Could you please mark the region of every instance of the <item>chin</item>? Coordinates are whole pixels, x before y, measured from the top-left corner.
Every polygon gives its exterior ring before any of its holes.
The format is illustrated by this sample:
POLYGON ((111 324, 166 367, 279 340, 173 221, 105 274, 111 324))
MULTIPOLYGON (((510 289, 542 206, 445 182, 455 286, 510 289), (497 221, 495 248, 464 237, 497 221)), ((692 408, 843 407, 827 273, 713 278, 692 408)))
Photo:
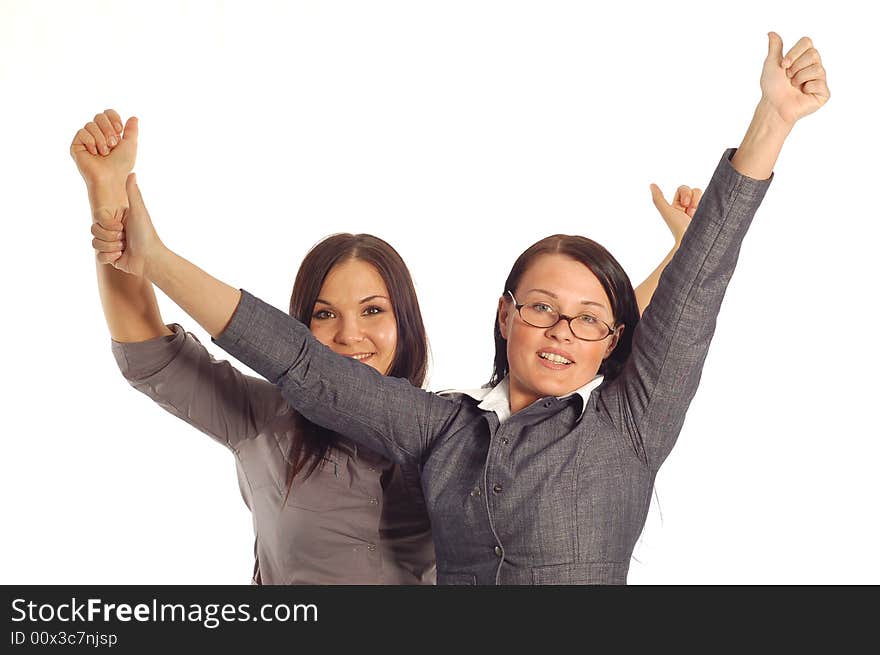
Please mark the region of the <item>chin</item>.
POLYGON ((565 395, 576 389, 582 385, 576 385, 572 383, 561 380, 536 380, 533 387, 540 396, 560 396, 565 395))
POLYGON ((544 375, 536 376, 535 383, 535 389, 544 396, 563 396, 571 393, 583 386, 587 384, 592 377, 586 377, 582 375, 568 375, 555 377, 544 375))

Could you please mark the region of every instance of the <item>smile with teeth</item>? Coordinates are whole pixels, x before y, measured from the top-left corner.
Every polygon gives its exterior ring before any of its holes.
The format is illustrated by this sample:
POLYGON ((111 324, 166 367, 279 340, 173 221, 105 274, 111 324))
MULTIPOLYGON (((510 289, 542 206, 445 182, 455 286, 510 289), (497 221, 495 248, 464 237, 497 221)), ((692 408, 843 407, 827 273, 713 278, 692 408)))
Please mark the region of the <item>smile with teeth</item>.
POLYGON ((574 362, 560 355, 553 353, 543 352, 539 352, 538 356, 551 362, 559 364, 570 364, 574 362))
POLYGON ((373 355, 373 353, 358 353, 360 354, 350 355, 349 357, 358 361, 363 360, 373 355))

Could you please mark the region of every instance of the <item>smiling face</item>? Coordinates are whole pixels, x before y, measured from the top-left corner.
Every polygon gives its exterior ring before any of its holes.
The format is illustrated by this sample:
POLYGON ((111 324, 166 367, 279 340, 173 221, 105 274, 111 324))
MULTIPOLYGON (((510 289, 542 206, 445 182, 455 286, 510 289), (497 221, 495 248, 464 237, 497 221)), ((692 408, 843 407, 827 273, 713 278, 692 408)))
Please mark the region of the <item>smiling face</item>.
MULTIPOLYGON (((566 395, 585 385, 595 377, 603 360, 610 355, 620 336, 619 332, 601 341, 585 341, 575 337, 566 321, 562 320, 550 328, 533 327, 523 321, 509 296, 499 300, 498 319, 502 337, 506 340, 509 366, 511 412, 516 412, 542 397, 566 395)), ((550 308, 566 316, 588 315, 615 327, 610 301, 601 283, 587 266, 563 254, 544 254, 535 258, 524 272, 513 292, 518 304, 536 305, 545 312, 550 308)))
POLYGON ((378 271, 373 265, 358 259, 348 259, 334 265, 324 280, 313 309, 309 327, 317 339, 338 354, 354 358, 372 367, 385 375, 393 363, 397 345, 397 323, 387 287, 378 271))

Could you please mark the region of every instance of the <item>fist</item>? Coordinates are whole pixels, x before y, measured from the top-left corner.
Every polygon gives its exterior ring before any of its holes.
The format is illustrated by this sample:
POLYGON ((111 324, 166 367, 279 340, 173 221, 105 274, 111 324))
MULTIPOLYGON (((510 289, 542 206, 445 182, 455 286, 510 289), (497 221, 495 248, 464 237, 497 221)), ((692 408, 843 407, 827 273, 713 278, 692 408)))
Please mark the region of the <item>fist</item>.
POLYGON ((118 113, 111 108, 99 114, 76 133, 70 147, 70 153, 75 162, 80 173, 88 185, 112 183, 123 185, 128 174, 133 170, 136 157, 138 122, 136 117, 129 118, 124 127, 118 113))
POLYGON ((770 32, 768 54, 764 64, 761 79, 762 96, 770 105, 787 125, 791 126, 799 119, 818 110, 831 96, 827 85, 826 72, 822 64, 820 56, 809 37, 803 37, 783 56, 783 46, 781 37, 774 32, 770 32))

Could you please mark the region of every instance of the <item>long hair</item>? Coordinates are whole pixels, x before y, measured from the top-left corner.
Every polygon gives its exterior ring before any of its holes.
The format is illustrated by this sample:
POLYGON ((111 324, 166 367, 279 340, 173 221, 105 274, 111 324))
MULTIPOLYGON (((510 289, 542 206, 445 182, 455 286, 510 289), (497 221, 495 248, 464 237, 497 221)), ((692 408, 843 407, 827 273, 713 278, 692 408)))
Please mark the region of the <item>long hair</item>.
MULTIPOLYGON (((508 291, 514 292, 525 272, 536 257, 547 254, 559 254, 567 256, 583 264, 597 277, 610 301, 615 325, 625 324, 625 328, 611 355, 604 360, 598 371, 609 381, 614 379, 621 371, 632 349, 632 336, 640 316, 634 290, 627 275, 619 263, 603 246, 585 237, 557 234, 543 239, 532 245, 517 258, 507 278, 501 296, 508 291)), ((502 337, 497 312, 494 330, 495 354, 493 373, 488 385, 493 387, 500 383, 509 372, 506 340, 502 337)))
MULTIPOLYGON (((415 290, 409 270, 400 256, 388 243, 372 235, 342 233, 329 236, 314 246, 305 257, 298 271, 291 294, 289 314, 306 325, 310 324, 316 300, 327 275, 336 264, 353 259, 368 263, 375 267, 387 287, 397 326, 397 341, 394 358, 386 375, 408 379, 414 386, 421 387, 427 374, 428 350, 427 338, 415 290)), ((305 471, 305 478, 311 475, 338 439, 335 433, 313 423, 294 411, 294 437, 288 453, 287 482, 287 496, 289 496, 294 479, 301 471, 305 471)))

